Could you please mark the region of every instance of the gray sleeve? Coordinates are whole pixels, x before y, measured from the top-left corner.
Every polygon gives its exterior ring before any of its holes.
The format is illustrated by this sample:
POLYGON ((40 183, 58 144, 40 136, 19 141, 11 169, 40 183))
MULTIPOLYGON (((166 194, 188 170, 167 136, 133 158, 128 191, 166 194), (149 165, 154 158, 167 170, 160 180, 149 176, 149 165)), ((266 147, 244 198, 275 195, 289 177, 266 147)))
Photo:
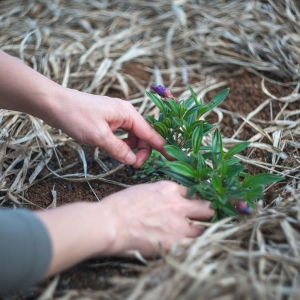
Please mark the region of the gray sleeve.
POLYGON ((50 237, 45 227, 39 219, 30 211, 23 209, 3 209, 0 209, 0 297, 17 291, 26 288, 40 280, 47 270, 51 260, 52 252, 50 237))

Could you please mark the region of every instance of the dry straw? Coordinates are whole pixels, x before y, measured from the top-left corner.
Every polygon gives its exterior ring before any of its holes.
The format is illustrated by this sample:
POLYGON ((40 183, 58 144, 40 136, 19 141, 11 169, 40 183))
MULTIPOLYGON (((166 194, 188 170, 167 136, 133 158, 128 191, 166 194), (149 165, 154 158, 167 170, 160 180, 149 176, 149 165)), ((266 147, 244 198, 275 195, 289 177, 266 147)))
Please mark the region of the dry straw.
MULTIPOLYGON (((125 98, 133 104, 141 114, 158 114, 144 94, 152 83, 163 84, 166 77, 170 78, 169 86, 173 87, 179 78, 186 85, 191 75, 198 76, 200 83, 193 85, 197 94, 203 98, 207 92, 227 84, 208 75, 203 81, 203 72, 211 73, 225 67, 240 66, 262 78, 262 90, 267 96, 260 106, 246 116, 219 108, 214 109, 220 123, 226 114, 241 121, 239 129, 232 137, 224 137, 224 146, 228 148, 239 141, 238 136, 247 126, 251 126, 256 134, 250 138, 252 150, 261 149, 274 154, 271 163, 258 161, 245 156, 239 156, 244 162, 287 177, 287 185, 270 205, 268 210, 259 209, 255 216, 241 222, 225 221, 209 227, 205 234, 192 243, 179 246, 159 261, 149 263, 147 267, 124 266, 143 273, 140 277, 111 279, 112 284, 105 292, 77 291, 55 291, 60 278, 54 280, 40 298, 61 297, 65 299, 229 299, 297 299, 299 294, 300 243, 299 228, 299 147, 300 109, 293 111, 288 110, 289 103, 299 102, 300 40, 300 6, 297 0, 259 1, 218 0, 208 1, 96 1, 1 0, 0 5, 0 45, 1 49, 19 58, 36 70, 66 87, 103 95, 111 88, 122 91, 125 98), (133 61, 142 63, 151 76, 151 80, 142 84, 121 69, 124 65, 133 61), (265 81, 284 86, 290 86, 295 89, 289 96, 278 98, 267 90, 265 81), (272 118, 268 120, 257 119, 258 112, 269 105, 272 118), (290 76, 290 82, 275 81, 266 75, 274 74, 290 76), (272 105, 279 101, 281 109, 277 115, 272 116, 272 105), (130 89, 132 85, 136 87, 137 93, 133 96, 130 89)), ((42 179, 40 173, 55 156, 60 157, 56 147, 66 144, 78 151, 85 172, 66 175, 61 173, 77 164, 54 170, 45 177, 59 176, 68 180, 81 181, 96 179, 122 185, 112 181, 108 181, 104 178, 123 166, 110 170, 99 160, 97 148, 94 158, 103 171, 99 176, 89 175, 83 149, 59 130, 50 127, 34 117, 16 112, 1 110, 0 149, 0 203, 19 206, 28 202, 26 191, 34 184, 42 179)), ((173 91, 185 95, 184 88, 174 87, 173 91)), ((211 143, 209 135, 204 143, 211 143)))

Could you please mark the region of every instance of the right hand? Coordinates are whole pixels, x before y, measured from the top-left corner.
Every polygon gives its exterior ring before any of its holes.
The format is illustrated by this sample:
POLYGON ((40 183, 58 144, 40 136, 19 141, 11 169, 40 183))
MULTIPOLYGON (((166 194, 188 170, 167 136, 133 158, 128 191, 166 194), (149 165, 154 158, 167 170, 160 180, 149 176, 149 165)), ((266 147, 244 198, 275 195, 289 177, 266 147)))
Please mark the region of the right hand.
POLYGON ((137 250, 143 255, 148 257, 156 254, 160 246, 167 252, 173 244, 184 238, 194 238, 200 235, 204 231, 204 227, 187 222, 186 217, 193 220, 204 221, 210 220, 214 213, 209 201, 195 200, 187 200, 188 188, 169 181, 160 181, 160 182, 138 185, 119 192, 104 198, 101 202, 102 207, 110 217, 109 226, 116 228, 116 234, 115 241, 109 250, 110 254, 122 256, 127 254, 129 250, 137 250))

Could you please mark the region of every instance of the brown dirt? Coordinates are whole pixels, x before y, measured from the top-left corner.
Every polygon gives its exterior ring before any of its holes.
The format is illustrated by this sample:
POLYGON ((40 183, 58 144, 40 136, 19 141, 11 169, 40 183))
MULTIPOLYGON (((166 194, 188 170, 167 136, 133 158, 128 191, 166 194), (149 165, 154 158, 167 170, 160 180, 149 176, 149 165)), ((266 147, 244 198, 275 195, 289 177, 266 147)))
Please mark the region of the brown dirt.
MULTIPOLYGON (((102 259, 85 262, 67 271, 62 273, 59 285, 57 290, 65 290, 73 288, 86 289, 103 289, 107 284, 107 278, 113 275, 128 276, 136 276, 136 272, 131 272, 121 266, 124 260, 108 260, 102 259), (106 263, 112 261, 116 267, 107 267, 106 263), (94 267, 90 265, 101 264, 102 266, 94 267)), ((238 70, 239 76, 228 77, 228 73, 219 75, 220 80, 228 79, 228 86, 231 90, 228 97, 219 107, 246 115, 254 109, 261 103, 268 98, 261 90, 261 80, 254 75, 242 70, 238 70)), ((52 201, 51 190, 54 188, 57 192, 57 206, 76 201, 98 201, 87 183, 78 183, 68 182, 61 179, 49 178, 40 182, 28 190, 28 199, 40 207, 46 208, 52 201)), ((131 63, 124 67, 123 73, 133 76, 142 86, 146 86, 151 76, 149 73, 144 70, 142 65, 138 63, 131 63)), ((101 199, 109 195, 122 189, 122 187, 97 181, 89 182, 98 198, 101 199)), ((131 167, 125 167, 120 171, 106 178, 128 184, 136 184, 142 182, 139 180, 133 180, 134 169, 131 167)), ((226 114, 220 128, 221 132, 224 137, 231 137, 234 132, 239 126, 240 122, 226 114)), ((62 156, 61 161, 63 166, 67 165, 81 159, 74 150, 62 146, 59 150, 62 156)), ((88 172, 91 174, 100 174, 102 170, 93 158, 93 148, 88 146, 84 146, 88 163, 88 172)), ((271 93, 277 96, 284 96, 290 94, 293 89, 265 83, 271 93)), ((257 133, 249 126, 246 126, 238 138, 241 139, 248 139, 257 133)), ((111 169, 119 164, 102 152, 100 159, 111 169)), ((257 119, 270 120, 270 112, 269 105, 256 116, 257 119)), ((266 160, 268 154, 257 150, 252 153, 252 158, 266 160)), ((110 90, 108 96, 124 98, 124 96, 119 90, 110 90)), ((281 107, 280 103, 273 101, 273 116, 275 117, 281 107)), ((68 170, 68 173, 78 172, 82 172, 82 167, 79 163, 75 168, 68 170)), ((131 95, 135 94, 140 91, 128 81, 131 88, 131 95)), ((288 110, 299 109, 299 103, 289 105, 288 110)), ((54 159, 49 166, 54 170, 59 166, 54 159)), ((261 172, 261 170, 249 166, 250 172, 255 173, 261 172)), ((212 97, 216 91, 208 93, 206 101, 212 97)), ((212 122, 216 121, 214 114, 208 116, 212 122)), ((35 209, 33 205, 27 205, 28 208, 35 209)), ((46 281, 39 286, 44 287, 48 281, 46 281)), ((43 175, 49 171, 45 170, 43 175)), ((274 193, 274 189, 270 192, 274 193)))

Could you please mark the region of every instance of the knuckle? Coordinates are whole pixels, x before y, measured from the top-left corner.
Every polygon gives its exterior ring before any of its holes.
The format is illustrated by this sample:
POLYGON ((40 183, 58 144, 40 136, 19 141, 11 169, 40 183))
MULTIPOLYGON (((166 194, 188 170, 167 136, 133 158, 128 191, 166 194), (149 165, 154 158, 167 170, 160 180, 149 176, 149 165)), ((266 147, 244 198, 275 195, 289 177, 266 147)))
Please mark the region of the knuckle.
POLYGON ((125 111, 135 110, 134 106, 129 102, 127 101, 122 101, 121 104, 121 108, 127 110, 125 111))
POLYGON ((177 191, 178 189, 178 184, 174 182, 170 181, 161 181, 162 188, 167 189, 169 193, 170 192, 177 191))

